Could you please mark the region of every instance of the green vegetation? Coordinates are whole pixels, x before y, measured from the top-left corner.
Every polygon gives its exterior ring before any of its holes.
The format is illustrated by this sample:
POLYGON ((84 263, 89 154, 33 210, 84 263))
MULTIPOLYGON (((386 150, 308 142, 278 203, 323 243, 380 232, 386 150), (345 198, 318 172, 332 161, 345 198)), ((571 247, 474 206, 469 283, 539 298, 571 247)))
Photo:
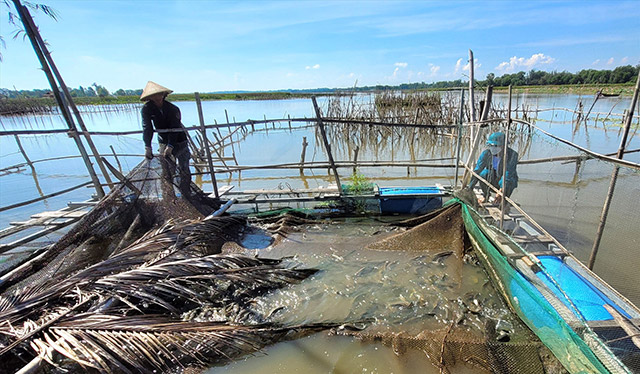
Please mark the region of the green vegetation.
MULTIPOLYGON (((475 86, 480 89, 492 84, 498 92, 506 90, 507 86, 512 85, 515 92, 554 94, 569 94, 592 95, 599 91, 606 94, 627 96, 632 94, 633 89, 640 65, 635 67, 628 65, 618 67, 613 70, 602 70, 586 69, 574 74, 567 72, 548 72, 532 70, 527 73, 522 71, 514 74, 507 74, 497 77, 492 73, 488 74, 485 80, 477 80, 475 86)), ((430 83, 413 83, 394 86, 370 86, 345 89, 328 88, 304 90, 291 90, 260 92, 200 93, 201 100, 275 100, 297 98, 308 98, 315 94, 334 94, 346 91, 366 92, 383 91, 417 91, 448 90, 467 86, 467 82, 459 80, 430 83)), ((0 114, 18 114, 23 107, 27 113, 41 107, 40 111, 45 111, 56 105, 51 91, 47 89, 19 90, 0 89, 0 114)), ((78 105, 95 105, 130 104, 138 103, 142 89, 130 90, 119 89, 112 94, 103 86, 95 83, 89 86, 70 89, 70 93, 78 105)), ((195 99, 194 94, 171 94, 170 101, 191 101, 195 99)))

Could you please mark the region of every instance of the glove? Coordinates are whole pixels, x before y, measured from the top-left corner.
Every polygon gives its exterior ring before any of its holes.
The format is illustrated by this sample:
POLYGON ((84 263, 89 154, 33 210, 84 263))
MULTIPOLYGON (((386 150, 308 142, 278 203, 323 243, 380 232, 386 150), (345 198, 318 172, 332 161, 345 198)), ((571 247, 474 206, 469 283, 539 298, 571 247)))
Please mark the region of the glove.
POLYGON ((173 147, 169 145, 167 145, 164 150, 163 155, 165 158, 169 158, 173 156, 172 155, 173 147))
POLYGON ((145 157, 150 160, 153 159, 153 155, 152 148, 150 147, 145 147, 145 157))

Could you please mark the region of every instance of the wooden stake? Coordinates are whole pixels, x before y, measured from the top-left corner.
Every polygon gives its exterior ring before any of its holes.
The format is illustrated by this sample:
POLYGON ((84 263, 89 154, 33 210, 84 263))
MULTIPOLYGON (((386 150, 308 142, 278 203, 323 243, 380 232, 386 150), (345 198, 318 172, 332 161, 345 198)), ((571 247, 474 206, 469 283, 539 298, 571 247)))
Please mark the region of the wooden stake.
MULTIPOLYGON (((613 170, 607 195, 604 204, 596 234, 596 235, 588 263, 588 268, 593 271, 593 269, 608 215, 608 213, 613 196, 619 171, 619 166, 615 165, 613 170)), ((634 110, 637 102, 640 89, 640 71, 639 71, 630 107, 625 120, 624 132, 621 141, 616 157, 619 159, 623 158, 626 146, 627 140, 633 117, 634 110)))
POLYGON ((299 171, 300 169, 300 174, 303 175, 304 173, 304 166, 306 154, 306 148, 308 145, 307 138, 305 137, 303 137, 302 147, 302 151, 301 156, 300 166, 299 171))
POLYGON ((503 158, 502 162, 503 166, 502 175, 502 185, 501 192, 502 190, 501 206, 500 227, 502 230, 503 226, 505 209, 506 195, 506 175, 508 148, 508 140, 510 128, 512 122, 511 117, 512 93, 512 87, 510 84, 508 93, 509 95, 508 106, 507 127, 505 133, 503 158))
POLYGON ((356 174, 357 170, 357 166, 359 150, 359 146, 356 146, 356 147, 354 151, 354 160, 353 173, 356 174))
POLYGON ((203 114, 200 97, 198 92, 195 92, 195 98, 197 107, 203 142, 206 153, 208 165, 214 192, 216 198, 219 198, 219 194, 216 180, 214 168, 212 160, 205 127, 203 114))
POLYGON ((316 112, 317 124, 321 132, 322 137, 328 156, 331 167, 333 171, 339 193, 342 196, 343 192, 337 169, 335 165, 331 150, 331 148, 327 138, 321 115, 320 110, 317 104, 316 97, 312 95, 312 100, 315 111, 316 112))
MULTIPOLYGON (((455 174, 454 187, 457 187, 458 183, 458 177, 460 160, 461 142, 462 133, 463 127, 462 127, 464 112, 464 89, 461 89, 460 107, 458 131, 456 145, 456 155, 455 170, 455 174)), ((463 184, 464 187, 464 181, 463 184)))

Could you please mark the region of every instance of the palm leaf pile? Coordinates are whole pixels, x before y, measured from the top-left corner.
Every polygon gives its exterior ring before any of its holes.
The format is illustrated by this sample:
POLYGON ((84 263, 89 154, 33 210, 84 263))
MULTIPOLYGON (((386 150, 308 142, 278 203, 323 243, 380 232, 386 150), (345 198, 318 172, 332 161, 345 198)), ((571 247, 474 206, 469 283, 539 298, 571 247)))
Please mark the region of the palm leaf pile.
POLYGON ((294 326, 281 326, 266 322, 266 317, 251 309, 253 299, 275 289, 299 282, 314 274, 317 270, 286 267, 282 260, 220 254, 221 247, 228 238, 227 233, 239 232, 247 223, 239 217, 221 217, 201 221, 170 222, 159 228, 149 232, 127 247, 114 253, 107 259, 63 279, 54 277, 35 286, 22 289, 0 296, 0 371, 15 371, 29 361, 38 362, 43 360, 54 366, 54 370, 83 368, 103 372, 179 372, 186 368, 202 368, 254 352, 271 343, 333 327, 329 324, 294 326))

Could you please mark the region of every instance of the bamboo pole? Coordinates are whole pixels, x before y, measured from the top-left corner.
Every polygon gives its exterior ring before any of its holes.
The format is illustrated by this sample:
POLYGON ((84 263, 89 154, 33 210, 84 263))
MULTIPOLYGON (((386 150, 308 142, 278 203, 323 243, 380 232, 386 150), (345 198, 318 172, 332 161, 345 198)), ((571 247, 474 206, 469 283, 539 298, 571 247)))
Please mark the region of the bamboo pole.
POLYGON ((339 193, 342 196, 343 192, 340 180, 334 161, 332 154, 330 145, 328 141, 323 122, 321 115, 320 110, 317 104, 316 97, 312 95, 312 101, 316 114, 317 120, 317 124, 321 132, 322 137, 328 156, 331 167, 333 169, 334 175, 339 193))
MULTIPOLYGON (((474 121, 474 125, 471 130, 473 142, 467 159, 466 164, 470 166, 475 158, 480 141, 482 128, 481 124, 488 119, 484 117, 478 122, 474 121), (473 134, 474 128, 475 126, 475 134, 473 134)), ((486 102, 485 106, 486 110, 483 110, 482 116, 488 116, 490 106, 491 106, 493 87, 488 85, 486 93, 486 102)), ((465 172, 463 174, 463 180, 462 184, 465 185, 469 182, 470 175, 465 168, 465 172)))
MULTIPOLYGON (((107 171, 100 158, 100 155, 88 132, 81 115, 74 102, 66 85, 41 36, 38 32, 33 32, 43 54, 46 59, 53 74, 57 80, 62 91, 62 97, 70 107, 81 129, 89 147, 110 189, 113 189, 113 183, 107 171)), ((33 30, 37 30, 32 18, 28 16, 27 20, 33 30)))
POLYGON ((34 21, 28 22, 32 19, 27 8, 22 5, 19 0, 13 0, 14 4, 22 22, 26 32, 48 80, 60 109, 70 131, 68 133, 74 140, 81 154, 95 188, 97 195, 101 198, 105 196, 104 191, 97 176, 75 126, 68 108, 65 103, 59 90, 57 84, 49 67, 46 59, 35 35, 38 33, 36 28, 32 26, 34 21))
MULTIPOLYGON (((607 195, 606 196, 601 215, 594 242, 588 263, 588 268, 593 271, 593 269, 608 215, 608 213, 613 196, 619 172, 619 166, 615 165, 613 170, 607 195)), ((624 155, 627 140, 636 104, 638 100, 638 96, 640 88, 640 71, 639 71, 630 107, 625 122, 624 131, 616 157, 621 160, 624 155)))
POLYGON ((470 116, 472 121, 475 121, 476 119, 474 100, 474 60, 473 53, 471 49, 469 49, 469 88, 470 94, 469 98, 470 116))
POLYGON ((205 127, 204 129, 204 119, 202 107, 199 94, 198 92, 195 92, 195 97, 201 129, 204 147, 206 152, 207 160, 211 177, 214 193, 216 198, 219 198, 219 194, 212 160, 205 127))
POLYGON ((455 172, 454 189, 458 184, 458 176, 460 160, 461 144, 462 131, 463 127, 462 127, 464 112, 464 89, 461 89, 460 107, 459 116, 459 122, 457 138, 456 145, 456 153, 455 172))
POLYGON ((508 92, 509 96, 508 103, 508 108, 507 125, 505 133, 504 145, 503 156, 502 165, 503 163, 502 178, 502 186, 501 190, 502 192, 501 205, 500 228, 503 228, 505 208, 506 196, 506 171, 507 167, 508 145, 508 140, 511 123, 512 92, 512 87, 510 84, 508 92))
POLYGON ((354 163, 353 169, 353 173, 356 174, 357 171, 358 157, 360 147, 358 146, 357 145, 354 151, 354 159, 353 163, 354 163))

